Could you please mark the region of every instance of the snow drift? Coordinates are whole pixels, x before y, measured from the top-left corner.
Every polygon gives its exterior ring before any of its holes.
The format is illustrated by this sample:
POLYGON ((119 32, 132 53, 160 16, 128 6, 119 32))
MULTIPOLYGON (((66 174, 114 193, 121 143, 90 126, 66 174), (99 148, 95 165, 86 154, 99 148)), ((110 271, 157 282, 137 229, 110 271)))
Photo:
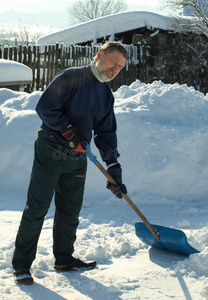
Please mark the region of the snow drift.
MULTIPOLYGON (((130 86, 122 86, 115 94, 115 109, 118 126, 118 146, 121 156, 119 160, 123 168, 124 178, 128 183, 128 189, 130 193, 137 193, 153 200, 157 196, 175 199, 187 199, 188 201, 200 198, 206 198, 208 191, 208 170, 207 166, 208 138, 208 100, 204 95, 185 85, 166 85, 157 81, 151 84, 144 84, 137 81, 130 86)), ((1 137, 2 145, 0 151, 1 162, 0 169, 0 186, 10 188, 12 183, 18 189, 24 188, 30 174, 33 157, 33 143, 41 122, 34 109, 34 108, 42 92, 35 92, 31 94, 14 92, 4 89, 0 89, 1 104, 0 108, 1 114, 1 137)), ((92 188, 95 193, 95 186, 98 186, 97 193, 104 193, 105 187, 100 187, 99 179, 93 170, 89 175, 90 179, 87 183, 86 193, 89 193, 92 188)), ((93 148, 94 152, 99 156, 97 149, 93 148)))

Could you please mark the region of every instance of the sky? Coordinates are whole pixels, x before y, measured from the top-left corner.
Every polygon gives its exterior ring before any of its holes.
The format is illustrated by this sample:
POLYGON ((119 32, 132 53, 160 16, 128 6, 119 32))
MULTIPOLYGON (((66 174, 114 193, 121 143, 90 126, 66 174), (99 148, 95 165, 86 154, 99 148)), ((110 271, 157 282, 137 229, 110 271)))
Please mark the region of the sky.
MULTIPOLYGON (((0 26, 4 23, 22 24, 44 26, 54 28, 65 28, 71 26, 69 15, 67 12, 69 5, 75 1, 73 0, 14 0, 0 0, 0 26)), ((168 13, 168 11, 159 9, 161 8, 160 0, 125 0, 128 6, 127 11, 134 10, 146 11, 150 11, 162 13, 168 13)))

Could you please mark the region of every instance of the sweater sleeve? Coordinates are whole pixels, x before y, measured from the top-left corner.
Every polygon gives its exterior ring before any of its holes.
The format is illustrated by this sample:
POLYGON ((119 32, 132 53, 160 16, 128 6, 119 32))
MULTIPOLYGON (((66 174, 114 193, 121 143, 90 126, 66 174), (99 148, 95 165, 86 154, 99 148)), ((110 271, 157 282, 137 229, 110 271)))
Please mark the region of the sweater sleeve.
POLYGON ((69 125, 67 116, 63 113, 62 108, 64 100, 69 98, 70 90, 70 88, 69 83, 67 86, 66 80, 63 75, 59 75, 61 76, 56 77, 47 88, 43 93, 38 102, 36 107, 36 111, 42 121, 50 128, 54 130, 59 131, 65 128, 69 125))
POLYGON ((109 165, 113 163, 117 163, 117 159, 120 155, 117 150, 117 139, 116 130, 117 128, 115 116, 113 108, 113 102, 112 104, 109 111, 105 116, 106 117, 102 118, 94 129, 94 140, 95 144, 99 150, 102 160, 107 164, 105 165, 109 165))

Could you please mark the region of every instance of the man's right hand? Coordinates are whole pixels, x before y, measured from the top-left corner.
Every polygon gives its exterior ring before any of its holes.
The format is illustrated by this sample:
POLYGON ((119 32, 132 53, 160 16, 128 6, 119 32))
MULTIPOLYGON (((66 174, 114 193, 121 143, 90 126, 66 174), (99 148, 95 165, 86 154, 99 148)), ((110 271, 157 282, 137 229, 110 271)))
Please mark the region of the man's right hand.
POLYGON ((61 131, 61 133, 65 139, 69 142, 69 147, 73 149, 74 151, 79 152, 87 152, 86 148, 83 146, 83 142, 88 142, 86 138, 80 133, 78 128, 75 126, 71 126, 61 131))

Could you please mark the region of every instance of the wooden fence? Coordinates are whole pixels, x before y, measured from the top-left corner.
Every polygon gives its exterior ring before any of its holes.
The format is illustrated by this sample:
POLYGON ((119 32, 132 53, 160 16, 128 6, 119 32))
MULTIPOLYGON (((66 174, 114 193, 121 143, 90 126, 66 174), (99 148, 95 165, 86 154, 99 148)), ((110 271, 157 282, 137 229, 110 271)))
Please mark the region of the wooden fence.
MULTIPOLYGON (((24 64, 31 68, 33 72, 33 81, 31 91, 38 90, 44 90, 59 71, 75 66, 83 66, 89 64, 99 49, 99 46, 71 46, 67 47, 59 44, 42 47, 40 46, 23 46, 19 45, 18 47, 13 46, 9 47, 4 46, 0 48, 0 58, 16 61, 24 64)), ((117 90, 122 85, 129 85, 138 78, 138 53, 137 46, 127 44, 128 58, 126 66, 115 79, 110 82, 109 84, 113 91, 117 90)))

